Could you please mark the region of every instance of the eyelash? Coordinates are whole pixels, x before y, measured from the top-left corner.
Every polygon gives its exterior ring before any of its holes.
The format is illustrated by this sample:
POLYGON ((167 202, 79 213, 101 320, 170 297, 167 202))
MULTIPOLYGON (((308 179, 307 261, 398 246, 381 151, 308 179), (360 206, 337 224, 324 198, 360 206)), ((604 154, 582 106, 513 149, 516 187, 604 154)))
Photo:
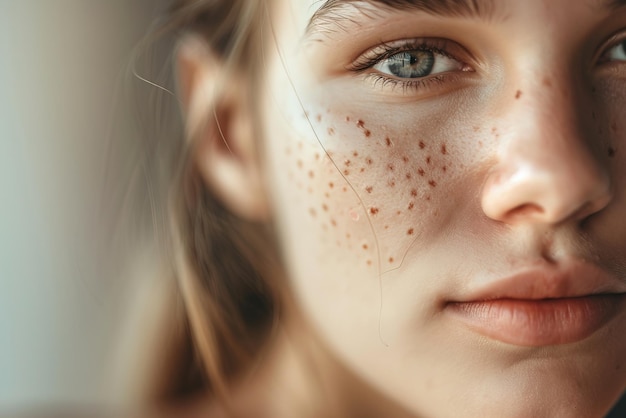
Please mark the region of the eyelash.
POLYGON ((384 43, 368 51, 362 55, 353 63, 348 68, 356 74, 361 74, 366 73, 365 78, 371 80, 375 86, 388 87, 392 89, 401 88, 403 93, 419 91, 426 89, 445 82, 449 78, 455 74, 454 72, 445 72, 412 79, 408 78, 406 79, 398 78, 379 72, 367 72, 377 65, 399 53, 413 51, 418 51, 429 52, 433 54, 442 56, 458 62, 464 67, 462 71, 466 72, 473 71, 470 67, 457 57, 448 52, 453 43, 458 50, 459 46, 446 39, 436 38, 431 39, 414 39, 397 41, 390 43, 384 43))

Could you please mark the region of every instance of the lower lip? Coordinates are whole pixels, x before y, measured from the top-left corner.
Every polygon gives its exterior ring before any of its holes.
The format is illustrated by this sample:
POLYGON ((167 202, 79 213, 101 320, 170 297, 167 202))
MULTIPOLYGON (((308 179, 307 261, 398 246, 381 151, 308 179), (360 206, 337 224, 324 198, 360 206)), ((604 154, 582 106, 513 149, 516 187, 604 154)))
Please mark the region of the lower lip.
POLYGON ((618 312, 619 305, 624 301, 624 295, 596 295, 574 298, 548 299, 539 300, 501 299, 482 301, 448 303, 447 308, 471 329, 486 337, 514 345, 535 347, 573 343, 585 339, 606 324, 618 312))

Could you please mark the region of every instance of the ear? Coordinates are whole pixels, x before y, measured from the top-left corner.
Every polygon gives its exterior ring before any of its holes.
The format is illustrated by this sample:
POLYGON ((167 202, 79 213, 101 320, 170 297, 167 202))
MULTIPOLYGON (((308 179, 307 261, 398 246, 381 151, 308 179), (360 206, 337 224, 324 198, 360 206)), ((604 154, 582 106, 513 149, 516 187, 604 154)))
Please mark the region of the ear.
POLYGON ((227 71, 223 61, 213 53, 205 43, 196 36, 188 36, 180 41, 177 51, 177 69, 179 93, 183 108, 186 136, 192 142, 193 158, 207 186, 224 205, 235 214, 250 221, 263 221, 268 219, 269 211, 260 164, 256 152, 252 110, 250 104, 248 81, 240 74, 233 74, 227 71))

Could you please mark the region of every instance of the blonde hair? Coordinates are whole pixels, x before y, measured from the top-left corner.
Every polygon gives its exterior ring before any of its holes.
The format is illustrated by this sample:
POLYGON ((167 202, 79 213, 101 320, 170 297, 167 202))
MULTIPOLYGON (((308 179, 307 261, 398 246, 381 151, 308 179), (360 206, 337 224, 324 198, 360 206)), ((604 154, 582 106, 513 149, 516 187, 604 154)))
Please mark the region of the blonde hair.
MULTIPOLYGON (((267 342, 270 330, 280 311, 283 274, 278 257, 276 241, 270 225, 246 221, 229 212, 206 188, 193 159, 194 144, 184 138, 175 138, 175 128, 147 135, 146 178, 154 179, 148 187, 156 234, 170 261, 171 273, 175 279, 167 292, 166 310, 160 320, 165 321, 158 328, 159 337, 148 340, 159 348, 144 368, 142 396, 147 403, 165 404, 199 393, 209 393, 226 402, 233 381, 253 364, 267 342), (153 139, 168 134, 164 144, 153 139)), ((172 52, 177 41, 189 34, 198 35, 227 67, 240 74, 250 83, 248 87, 253 107, 256 96, 255 82, 259 80, 259 66, 249 65, 260 62, 269 0, 176 0, 165 17, 146 38, 149 45, 159 38, 172 52)), ((150 84, 146 87, 161 95, 175 84, 170 69, 165 69, 163 78, 139 77, 150 84)), ((153 111, 155 120, 162 116, 153 111)), ((170 59, 164 65, 171 65, 170 59)))

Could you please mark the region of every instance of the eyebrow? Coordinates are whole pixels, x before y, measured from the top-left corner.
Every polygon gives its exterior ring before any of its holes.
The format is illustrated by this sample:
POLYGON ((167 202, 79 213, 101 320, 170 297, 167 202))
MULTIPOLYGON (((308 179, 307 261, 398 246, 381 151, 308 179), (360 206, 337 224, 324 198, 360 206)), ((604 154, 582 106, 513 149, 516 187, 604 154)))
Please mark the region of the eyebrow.
MULTIPOLYGON (((309 22, 306 32, 308 34, 319 31, 326 31, 333 26, 341 26, 341 20, 350 20, 345 12, 350 8, 358 10, 368 15, 373 13, 371 7, 366 13, 366 6, 370 6, 403 11, 419 11, 438 16, 475 17, 488 19, 493 17, 497 0, 326 0, 313 15, 309 22)), ((611 0, 620 2, 626 0, 611 0)))
MULTIPOLYGON (((319 0, 315 3, 323 3, 312 16, 305 32, 307 36, 314 32, 328 32, 332 28, 342 28, 342 21, 352 21, 344 11, 351 7, 360 11, 364 11, 364 6, 382 7, 393 10, 403 10, 419 11, 438 16, 449 17, 458 17, 479 18, 487 20, 494 18, 497 7, 497 0, 319 0)), ((600 6, 611 11, 626 6, 626 0, 600 0, 600 6)))

